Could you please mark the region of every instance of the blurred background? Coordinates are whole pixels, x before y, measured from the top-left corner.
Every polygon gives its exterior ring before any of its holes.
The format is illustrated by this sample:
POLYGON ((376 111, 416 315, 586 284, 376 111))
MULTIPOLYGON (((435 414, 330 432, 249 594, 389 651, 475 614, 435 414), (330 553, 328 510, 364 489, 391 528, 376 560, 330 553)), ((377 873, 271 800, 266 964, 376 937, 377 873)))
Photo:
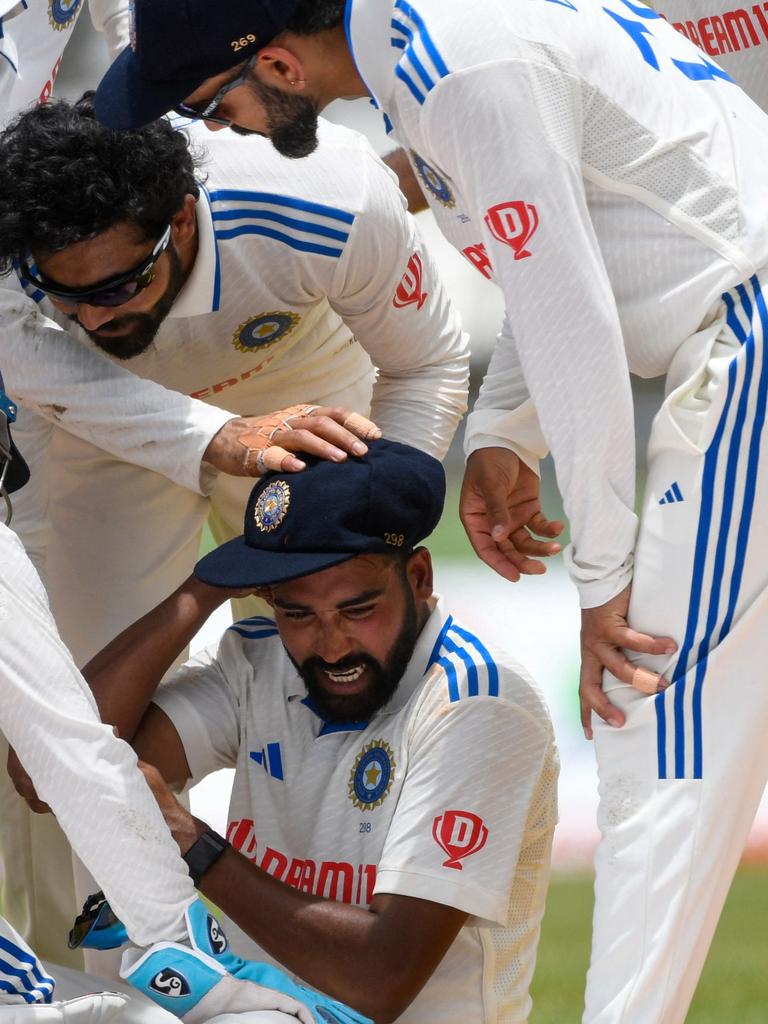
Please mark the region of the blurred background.
MULTIPOLYGON (((446 598, 453 614, 491 641, 507 649, 528 668, 544 691, 553 715, 561 757, 560 820, 554 841, 553 874, 534 984, 532 1024, 575 1024, 580 1018, 591 925, 591 862, 596 840, 597 785, 592 750, 580 728, 577 692, 579 665, 579 613, 577 597, 559 558, 552 561, 545 576, 510 584, 479 562, 471 550, 458 519, 458 496, 463 469, 461 428, 446 462, 449 485, 445 516, 429 543, 436 562, 436 587, 446 598)), ((688 1024, 768 1024, 768 933, 768 799, 764 799, 688 1019, 688 1024)), ((443 240, 430 213, 418 214, 419 227, 435 253, 449 292, 459 306, 472 341, 472 402, 479 386, 502 319, 501 294, 443 240)), ((56 82, 55 94, 73 99, 95 85, 107 64, 106 46, 85 15, 79 19, 56 82)), ((394 147, 382 128, 380 115, 364 100, 334 103, 323 116, 363 132, 382 155, 394 147)), ((221 772, 192 790, 192 809, 220 831, 225 831, 230 772, 221 772)), ((638 455, 638 495, 642 492, 644 455, 652 418, 663 397, 661 382, 634 380, 638 455)), ((543 505, 550 518, 564 518, 551 463, 546 462, 542 474, 543 505)), ((196 648, 214 640, 230 622, 223 608, 195 640, 196 648)))

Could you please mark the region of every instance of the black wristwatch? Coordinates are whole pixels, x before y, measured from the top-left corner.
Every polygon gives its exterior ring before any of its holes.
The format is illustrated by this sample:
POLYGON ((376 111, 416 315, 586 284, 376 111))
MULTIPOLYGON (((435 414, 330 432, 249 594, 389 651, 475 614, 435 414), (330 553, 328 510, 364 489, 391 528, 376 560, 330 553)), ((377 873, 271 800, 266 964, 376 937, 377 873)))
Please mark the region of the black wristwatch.
POLYGON ((206 829, 183 856, 189 870, 190 875, 195 886, 197 886, 203 876, 221 856, 229 844, 223 837, 211 829, 206 829))

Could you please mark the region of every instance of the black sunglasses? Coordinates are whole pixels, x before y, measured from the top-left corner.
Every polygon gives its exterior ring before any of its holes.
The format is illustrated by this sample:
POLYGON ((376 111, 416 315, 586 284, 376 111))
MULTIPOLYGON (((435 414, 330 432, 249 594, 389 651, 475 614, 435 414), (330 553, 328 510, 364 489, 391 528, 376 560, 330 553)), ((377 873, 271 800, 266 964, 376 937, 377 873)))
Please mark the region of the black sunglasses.
POLYGON ((19 273, 24 281, 34 286, 47 295, 67 305, 76 306, 82 304, 98 307, 117 307, 129 301, 150 284, 154 278, 154 265, 168 246, 171 238, 171 227, 170 223, 150 254, 137 266, 125 272, 85 289, 72 289, 37 276, 25 261, 20 264, 19 273))
POLYGON ((174 112, 183 117, 195 120, 204 120, 225 127, 230 127, 233 123, 231 119, 216 116, 215 112, 226 94, 244 84, 249 75, 251 69, 256 61, 257 55, 253 55, 246 62, 240 74, 220 88, 212 99, 201 110, 181 102, 173 108, 174 112))

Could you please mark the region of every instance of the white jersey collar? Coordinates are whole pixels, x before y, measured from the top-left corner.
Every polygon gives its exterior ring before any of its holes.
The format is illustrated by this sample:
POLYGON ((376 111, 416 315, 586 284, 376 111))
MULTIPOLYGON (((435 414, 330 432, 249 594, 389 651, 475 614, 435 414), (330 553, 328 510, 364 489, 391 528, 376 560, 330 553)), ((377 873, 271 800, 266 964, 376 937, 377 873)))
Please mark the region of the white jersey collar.
POLYGON ((170 318, 187 318, 214 312, 219 309, 220 287, 220 265, 217 242, 215 237, 209 198, 206 189, 201 185, 196 207, 196 216, 198 243, 196 258, 189 277, 180 291, 169 313, 170 318))
POLYGON ((391 33, 390 28, 393 12, 392 0, 347 0, 345 23, 347 39, 354 62, 376 106, 385 112, 394 87, 393 71, 398 58, 398 51, 389 45, 391 33))

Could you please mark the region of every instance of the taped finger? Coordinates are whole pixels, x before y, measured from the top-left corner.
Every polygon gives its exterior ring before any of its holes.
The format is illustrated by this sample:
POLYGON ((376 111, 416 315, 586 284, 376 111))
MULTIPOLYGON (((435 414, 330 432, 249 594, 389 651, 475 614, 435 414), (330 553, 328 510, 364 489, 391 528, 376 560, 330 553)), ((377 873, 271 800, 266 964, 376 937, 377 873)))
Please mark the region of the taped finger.
POLYGON ((371 421, 362 415, 352 412, 344 420, 342 425, 357 436, 365 440, 372 440, 381 438, 383 432, 371 421))

